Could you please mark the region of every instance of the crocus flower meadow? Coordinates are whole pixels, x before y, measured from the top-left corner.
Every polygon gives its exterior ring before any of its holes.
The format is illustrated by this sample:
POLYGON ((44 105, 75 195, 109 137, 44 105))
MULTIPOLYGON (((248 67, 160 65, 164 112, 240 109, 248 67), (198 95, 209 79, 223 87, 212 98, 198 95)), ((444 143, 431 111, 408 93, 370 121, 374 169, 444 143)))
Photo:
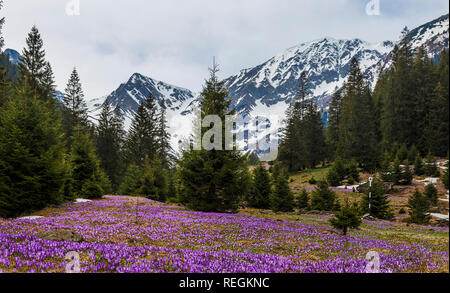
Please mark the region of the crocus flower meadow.
POLYGON ((54 209, 47 209, 37 214, 44 218, 32 219, 0 219, 0 272, 65 272, 72 259, 65 258, 71 251, 79 254, 79 266, 82 273, 116 272, 121 273, 164 273, 168 272, 215 273, 365 273, 373 260, 366 258, 369 252, 375 252, 379 257, 379 271, 387 273, 410 272, 449 272, 449 228, 414 226, 391 222, 365 222, 360 230, 353 230, 346 236, 342 236, 328 225, 329 215, 305 215, 264 213, 256 211, 242 211, 238 214, 220 214, 187 211, 183 207, 167 205, 146 199, 121 196, 108 196, 101 200, 92 202, 70 203, 54 209), (82 242, 40 240, 35 234, 55 229, 69 229, 83 236, 82 242))

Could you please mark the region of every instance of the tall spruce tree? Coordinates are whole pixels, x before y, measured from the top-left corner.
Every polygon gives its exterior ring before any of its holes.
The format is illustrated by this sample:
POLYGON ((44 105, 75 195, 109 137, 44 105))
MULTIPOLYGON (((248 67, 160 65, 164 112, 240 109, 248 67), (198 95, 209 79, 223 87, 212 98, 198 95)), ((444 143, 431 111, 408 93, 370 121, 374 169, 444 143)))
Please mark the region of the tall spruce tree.
POLYGON ((379 163, 378 149, 376 143, 376 130, 373 121, 374 117, 373 112, 373 105, 370 90, 364 81, 363 76, 360 70, 357 59, 353 58, 351 62, 349 76, 345 94, 342 101, 342 111, 340 119, 339 134, 338 152, 345 160, 355 159, 363 169, 370 171, 375 169, 379 163))
POLYGON ((142 100, 132 121, 132 123, 127 135, 125 143, 125 157, 128 165, 129 164, 143 165, 146 160, 152 160, 158 156, 157 149, 158 151, 157 142, 157 112, 156 104, 153 97, 150 92, 148 97, 143 101, 142 100))
POLYGON ((343 235, 347 235, 348 229, 358 229, 362 222, 358 212, 357 204, 352 204, 348 201, 345 201, 344 205, 339 211, 335 213, 335 217, 329 220, 333 227, 337 229, 342 230, 343 235))
POLYGON ((0 217, 13 217, 38 210, 52 204, 58 204, 65 200, 63 192, 68 169, 65 159, 60 118, 37 96, 35 91, 25 83, 18 86, 9 102, 0 109, 0 217))
MULTIPOLYGON (((225 146, 225 116, 228 114, 234 114, 234 110, 230 111, 231 102, 228 98, 228 94, 223 81, 219 81, 217 76, 218 68, 215 64, 210 71, 210 78, 207 80, 202 92, 201 108, 200 119, 202 120, 209 115, 216 115, 222 120, 221 137, 210 136, 210 143, 216 143, 221 142, 220 147, 208 150, 203 147, 199 150, 184 150, 180 164, 179 174, 182 187, 180 197, 189 208, 202 211, 235 211, 238 206, 239 200, 242 195, 247 193, 248 187, 248 170, 246 157, 236 150, 224 150, 225 146)), ((207 133, 210 127, 200 127, 201 138, 208 139, 207 133)), ((213 125, 217 129, 221 125, 213 125)))
POLYGON ((75 129, 82 131, 86 131, 88 127, 88 109, 86 104, 84 100, 84 94, 82 88, 81 82, 76 68, 74 68, 72 72, 66 87, 64 96, 62 102, 64 107, 62 113, 63 121, 63 125, 66 136, 66 141, 68 150, 70 150, 72 145, 73 138, 72 137, 77 134, 74 133, 75 129))
POLYGON ((98 123, 96 130, 96 145, 101 167, 106 173, 110 179, 114 190, 117 190, 123 167, 122 156, 122 150, 125 132, 123 128, 123 119, 121 111, 119 107, 112 108, 108 100, 102 105, 102 110, 99 116, 98 123))
POLYGON ((300 76, 298 87, 298 93, 296 98, 290 105, 286 112, 286 119, 285 121, 286 127, 283 133, 279 148, 279 160, 287 167, 289 172, 298 171, 304 169, 307 164, 307 155, 305 152, 305 145, 303 139, 303 121, 305 106, 305 100, 309 93, 308 80, 305 72, 302 72, 300 76))
POLYGON ((88 133, 79 130, 75 130, 71 154, 71 159, 73 186, 73 191, 76 196, 82 198, 96 199, 100 198, 104 195, 104 191, 102 187, 102 171, 100 167, 100 163, 95 152, 95 147, 88 133))
POLYGON ((32 94, 41 99, 41 100, 55 102, 52 95, 54 90, 54 83, 52 79, 53 74, 48 62, 45 59, 45 51, 43 48, 43 41, 39 32, 36 26, 33 26, 26 40, 26 48, 23 49, 18 65, 19 81, 22 85, 26 84, 30 89, 32 94))
POLYGON ((310 102, 305 108, 302 125, 303 129, 302 138, 306 167, 310 168, 314 168, 319 163, 324 161, 326 157, 327 153, 327 149, 325 133, 321 116, 316 104, 310 102))
POLYGON ((170 134, 167 129, 166 108, 164 100, 161 105, 160 112, 158 113, 157 122, 156 136, 157 142, 157 152, 162 165, 165 169, 169 169, 172 165, 172 154, 173 150, 170 144, 170 134))
POLYGON ((336 88, 331 100, 328 113, 327 137, 327 142, 329 149, 329 154, 331 158, 335 157, 338 145, 339 139, 339 133, 338 128, 340 123, 340 119, 342 107, 342 103, 343 93, 345 90, 345 85, 341 88, 336 88))

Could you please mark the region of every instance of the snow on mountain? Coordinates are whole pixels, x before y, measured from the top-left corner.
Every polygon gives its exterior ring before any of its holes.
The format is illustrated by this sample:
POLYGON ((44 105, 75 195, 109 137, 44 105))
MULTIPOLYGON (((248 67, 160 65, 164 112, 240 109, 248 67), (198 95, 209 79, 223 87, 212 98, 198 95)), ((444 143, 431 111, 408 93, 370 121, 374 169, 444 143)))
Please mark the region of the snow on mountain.
POLYGON ((233 104, 240 113, 250 114, 258 101, 269 107, 279 103, 289 104, 296 95, 299 77, 302 72, 306 72, 310 83, 312 94, 320 105, 336 88, 342 86, 347 77, 350 62, 353 57, 357 58, 363 71, 376 64, 393 49, 394 44, 389 41, 375 44, 371 44, 358 39, 348 40, 338 40, 328 37, 322 39, 304 43, 289 49, 264 63, 253 68, 243 70, 238 74, 226 79, 226 85, 229 89, 233 104))
POLYGON ((151 93, 159 108, 164 103, 166 108, 169 125, 169 130, 172 135, 172 145, 176 145, 181 135, 189 132, 191 124, 190 111, 185 111, 194 99, 194 95, 190 90, 175 86, 151 78, 135 72, 128 81, 121 84, 117 89, 107 96, 90 100, 87 102, 91 117, 98 118, 98 114, 100 113, 102 105, 106 99, 114 106, 119 105, 125 119, 125 128, 128 129, 141 101, 145 100, 151 93))

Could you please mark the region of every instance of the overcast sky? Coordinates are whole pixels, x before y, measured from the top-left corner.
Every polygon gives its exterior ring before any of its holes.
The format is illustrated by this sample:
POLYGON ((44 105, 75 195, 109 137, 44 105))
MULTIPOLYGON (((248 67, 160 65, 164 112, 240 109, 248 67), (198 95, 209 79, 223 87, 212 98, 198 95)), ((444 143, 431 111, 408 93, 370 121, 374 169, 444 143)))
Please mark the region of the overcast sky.
POLYGON ((380 15, 366 15, 366 6, 371 0, 157 0, 80 0, 80 16, 67 16, 66 4, 72 0, 4 0, 4 7, 0 15, 7 17, 3 33, 7 47, 21 52, 25 44, 25 37, 35 23, 42 35, 47 56, 53 67, 59 89, 63 90, 73 66, 78 68, 87 99, 103 96, 110 93, 135 72, 198 92, 201 88, 212 60, 212 56, 216 56, 221 66, 220 76, 224 78, 246 68, 260 64, 275 55, 297 44, 327 36, 337 38, 358 38, 371 42, 378 42, 386 40, 397 40, 401 30, 405 25, 413 28, 449 12, 448 0, 380 0, 380 15))

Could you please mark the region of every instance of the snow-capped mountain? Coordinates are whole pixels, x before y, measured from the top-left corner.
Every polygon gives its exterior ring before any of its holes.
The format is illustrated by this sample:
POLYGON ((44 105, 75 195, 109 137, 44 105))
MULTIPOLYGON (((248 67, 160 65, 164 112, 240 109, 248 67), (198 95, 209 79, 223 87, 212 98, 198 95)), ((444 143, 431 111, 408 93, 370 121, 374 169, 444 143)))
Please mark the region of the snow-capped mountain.
POLYGON ((258 102, 269 107, 281 102, 289 104, 296 95, 298 87, 298 80, 302 72, 306 71, 313 97, 320 103, 338 87, 342 86, 347 77, 351 59, 357 58, 363 71, 376 64, 393 49, 393 42, 387 41, 375 44, 371 44, 358 39, 348 40, 338 40, 328 37, 322 39, 300 44, 287 50, 264 63, 253 68, 243 70, 238 74, 226 79, 226 85, 229 89, 231 98, 238 111, 250 114, 258 102))
MULTIPOLYGON (((416 50, 423 45, 428 53, 428 57, 437 61, 439 58, 440 54, 444 48, 449 48, 449 13, 414 29, 409 32, 409 41, 412 49, 416 50)), ((366 71, 366 75, 370 76, 371 79, 376 80, 381 72, 388 69, 392 64, 393 55, 391 51, 388 55, 381 59, 379 63, 373 66, 366 71)))
POLYGON ((164 101, 167 113, 167 117, 174 144, 178 143, 177 137, 182 133, 187 133, 192 123, 186 123, 185 115, 189 115, 191 111, 185 112, 194 99, 194 95, 190 90, 172 85, 161 81, 156 80, 138 73, 135 73, 125 82, 120 85, 117 89, 107 96, 90 100, 87 103, 90 110, 90 117, 97 117, 101 110, 101 107, 106 99, 113 106, 119 105, 125 119, 125 128, 128 129, 141 101, 145 100, 151 93, 157 104, 160 108, 164 101))
MULTIPOLYGON (((325 118, 327 103, 336 87, 341 87, 347 78, 351 59, 355 57, 360 62, 360 66, 370 85, 375 86, 380 73, 391 65, 392 53, 395 43, 391 41, 386 41, 372 44, 359 39, 347 40, 339 40, 327 37, 322 39, 303 43, 288 49, 258 66, 242 70, 237 74, 225 79, 225 84, 228 88, 232 105, 240 113, 252 118, 261 117, 268 117, 272 126, 273 133, 277 138, 283 126, 285 111, 296 94, 299 76, 302 72, 306 72, 310 83, 311 97, 320 105, 325 118)), ((140 102, 151 92, 160 105, 162 100, 166 102, 173 140, 174 144, 183 136, 188 136, 190 132, 192 113, 194 109, 198 107, 199 99, 189 90, 170 85, 136 73, 115 91, 106 97, 113 105, 119 104, 124 113, 129 124, 140 102)), ((436 59, 443 48, 448 48, 448 14, 410 31, 410 39, 413 50, 424 44, 430 57, 436 59)), ((105 98, 100 98, 89 102, 91 110, 98 111, 105 98)))

